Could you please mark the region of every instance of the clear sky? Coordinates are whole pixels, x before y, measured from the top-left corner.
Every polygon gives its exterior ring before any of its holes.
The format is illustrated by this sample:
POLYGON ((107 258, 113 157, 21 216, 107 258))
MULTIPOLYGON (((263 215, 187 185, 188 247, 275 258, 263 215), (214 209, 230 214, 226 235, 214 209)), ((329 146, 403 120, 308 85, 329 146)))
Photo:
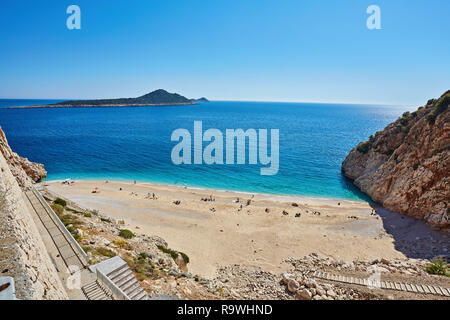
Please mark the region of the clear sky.
POLYGON ((94 98, 135 97, 159 88, 191 97, 206 97, 216 100, 313 101, 322 102, 377 103, 409 105, 422 105, 428 98, 437 97, 450 87, 450 0, 177 0, 56 0, 0 0, 0 98, 94 98), (75 4, 81 8, 81 30, 68 30, 66 26, 67 6, 75 4), (366 26, 367 6, 377 4, 381 9, 381 30, 369 30, 366 26))

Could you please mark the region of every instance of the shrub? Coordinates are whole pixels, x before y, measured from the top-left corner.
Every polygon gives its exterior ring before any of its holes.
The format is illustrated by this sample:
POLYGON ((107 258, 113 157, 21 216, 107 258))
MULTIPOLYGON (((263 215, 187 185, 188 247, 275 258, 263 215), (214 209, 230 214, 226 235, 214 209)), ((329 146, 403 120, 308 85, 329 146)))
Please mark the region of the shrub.
POLYGON ((436 101, 436 99, 429 99, 427 103, 427 106, 433 105, 436 101))
POLYGON ((81 215, 85 216, 83 217, 88 217, 88 218, 92 217, 92 214, 88 212, 82 212, 81 215))
POLYGON ((133 232, 127 229, 123 229, 119 230, 119 235, 124 238, 126 239, 130 239, 134 237, 135 236, 133 232))
POLYGON ((426 119, 430 125, 434 123, 438 115, 446 110, 450 104, 450 92, 448 92, 437 100, 434 104, 433 108, 427 116, 426 119))
POLYGON ((55 212, 58 216, 60 216, 64 214, 64 207, 62 205, 58 204, 52 204, 51 207, 55 212))
POLYGON ((113 243, 120 248, 124 248, 128 247, 127 244, 127 242, 123 239, 116 239, 118 240, 114 240, 113 243))
POLYGON ((170 255, 174 261, 175 260, 176 260, 178 256, 178 253, 175 251, 168 248, 166 248, 160 245, 157 246, 159 250, 165 253, 170 255))
POLYGON ((426 117, 427 122, 431 125, 434 124, 436 117, 436 113, 435 115, 434 111, 431 111, 426 117))
POLYGON ((92 251, 92 247, 91 246, 87 246, 83 245, 81 246, 84 252, 85 251, 87 253, 91 251, 92 251))
POLYGON ((150 255, 145 252, 140 252, 139 255, 139 259, 144 259, 144 260, 150 257, 150 255))
POLYGON ((111 223, 111 220, 108 218, 101 218, 101 221, 104 222, 111 223))
POLYGON ((427 265, 426 264, 425 270, 427 273, 435 275, 442 275, 450 277, 450 273, 448 270, 448 266, 446 262, 441 258, 437 259, 438 258, 434 258, 432 262, 427 265))
POLYGON ((59 198, 56 198, 53 203, 56 204, 63 206, 61 207, 65 207, 67 206, 67 202, 63 199, 59 198))
POLYGON ((357 146, 357 151, 360 151, 358 152, 365 154, 369 152, 367 151, 369 151, 371 147, 371 143, 369 142, 364 142, 366 143, 362 143, 357 146))
POLYGON ((182 257, 185 263, 188 264, 190 260, 189 261, 189 257, 185 254, 186 253, 180 252, 180 254, 182 257))
POLYGON ((99 247, 95 249, 95 252, 99 255, 109 257, 111 258, 117 255, 112 251, 108 249, 101 247, 99 247))

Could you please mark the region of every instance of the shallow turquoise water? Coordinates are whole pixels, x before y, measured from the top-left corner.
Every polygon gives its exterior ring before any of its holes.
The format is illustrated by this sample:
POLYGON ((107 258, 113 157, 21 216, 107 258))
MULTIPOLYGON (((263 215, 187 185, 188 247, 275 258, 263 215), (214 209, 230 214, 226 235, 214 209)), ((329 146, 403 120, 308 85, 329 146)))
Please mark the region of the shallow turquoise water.
MULTIPOLYGON (((6 133, 12 149, 33 161, 44 163, 48 173, 48 179, 100 179, 154 182, 243 191, 280 194, 290 194, 349 199, 366 199, 341 174, 340 167, 344 158, 353 147, 400 116, 407 108, 382 106, 259 102, 229 102, 216 101, 193 106, 116 108, 0 109, 0 124, 6 133), (280 129, 280 166, 278 174, 273 176, 260 176, 260 165, 174 165, 171 160, 171 151, 175 144, 170 138, 174 129, 186 127, 192 134, 194 121, 203 121, 203 131, 209 128, 226 129, 280 129)), ((0 107, 27 103, 0 99, 0 107)))

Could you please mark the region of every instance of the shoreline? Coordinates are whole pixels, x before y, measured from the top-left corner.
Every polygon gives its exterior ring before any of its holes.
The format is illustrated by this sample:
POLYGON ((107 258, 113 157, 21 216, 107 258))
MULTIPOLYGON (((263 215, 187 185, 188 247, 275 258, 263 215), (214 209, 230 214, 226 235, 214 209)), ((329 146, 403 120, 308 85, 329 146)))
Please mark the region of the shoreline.
POLYGON ((383 222, 378 216, 371 215, 373 208, 368 203, 343 200, 268 195, 188 188, 181 186, 172 186, 143 183, 123 183, 101 180, 83 180, 69 186, 55 181, 41 183, 47 192, 73 202, 81 208, 93 210, 116 221, 123 220, 123 228, 139 234, 158 236, 166 240, 170 248, 186 253, 190 258, 189 271, 207 277, 214 277, 219 267, 237 264, 275 272, 283 272, 290 267, 284 261, 291 257, 300 257, 316 252, 337 260, 369 259, 374 257, 403 258, 403 254, 395 249, 392 238, 384 231, 383 222), (214 201, 201 200, 212 196, 214 201), (156 199, 149 198, 155 192, 156 199))
MULTIPOLYGON (((136 180, 136 185, 142 185, 151 187, 153 186, 162 187, 177 188, 201 192, 214 192, 231 194, 252 196, 253 195, 265 198, 275 198, 286 201, 304 201, 325 202, 323 201, 332 202, 346 202, 358 204, 365 204, 382 207, 382 205, 375 202, 371 202, 361 199, 351 199, 335 197, 324 197, 311 195, 289 194, 256 192, 240 190, 224 189, 209 187, 187 185, 175 184, 160 182, 144 181, 136 180)), ((77 182, 88 182, 102 184, 106 181, 113 183, 135 185, 130 179, 107 179, 83 178, 81 179, 68 179, 77 182)), ((52 179, 50 180, 46 180, 39 182, 39 184, 54 183, 61 183, 66 179, 52 179)))

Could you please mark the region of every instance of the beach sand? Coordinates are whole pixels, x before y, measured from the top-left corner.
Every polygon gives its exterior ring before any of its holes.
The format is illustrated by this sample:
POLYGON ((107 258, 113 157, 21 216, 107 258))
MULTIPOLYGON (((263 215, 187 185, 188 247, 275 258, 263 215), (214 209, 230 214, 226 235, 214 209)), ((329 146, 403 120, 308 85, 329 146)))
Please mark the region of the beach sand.
POLYGON ((159 236, 166 240, 171 248, 186 253, 190 259, 188 267, 190 272, 206 277, 213 277, 218 267, 236 264, 260 268, 267 271, 280 272, 285 271, 288 266, 283 261, 289 257, 302 257, 313 252, 325 255, 338 260, 370 259, 374 257, 397 258, 405 258, 403 254, 396 250, 392 236, 385 232, 381 218, 371 215, 372 208, 368 203, 362 202, 331 199, 255 194, 250 205, 246 206, 247 200, 252 198, 252 194, 151 184, 96 181, 79 181, 70 186, 55 181, 43 183, 47 190, 74 202, 83 208, 97 210, 102 214, 115 219, 124 219, 125 227, 136 233, 142 233, 159 236), (157 194, 158 200, 146 199, 148 192, 157 194), (200 201, 212 195, 216 202, 200 201), (100 193, 91 193, 97 187, 100 193), (172 203, 177 200, 182 202, 178 205, 172 203), (292 202, 298 203, 298 207, 292 206, 292 202), (301 213, 301 217, 295 217, 295 213, 301 213), (234 202, 239 196, 240 204, 234 202), (289 215, 283 215, 283 210, 287 211, 289 215), (321 215, 312 213, 317 210, 321 215))

